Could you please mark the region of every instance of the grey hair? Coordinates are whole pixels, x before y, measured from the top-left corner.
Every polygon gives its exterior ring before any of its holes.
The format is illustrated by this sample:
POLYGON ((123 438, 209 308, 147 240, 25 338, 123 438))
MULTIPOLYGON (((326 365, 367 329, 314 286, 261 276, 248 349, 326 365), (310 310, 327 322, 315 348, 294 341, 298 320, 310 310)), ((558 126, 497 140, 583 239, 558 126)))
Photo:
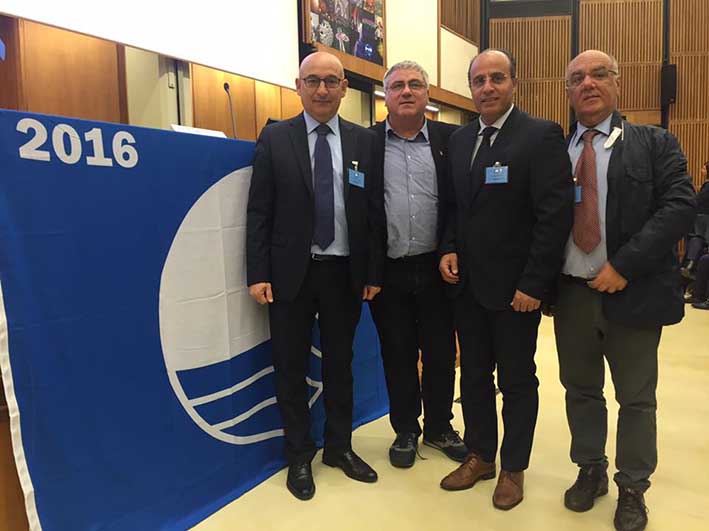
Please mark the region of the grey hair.
POLYGON ((387 80, 392 74, 398 70, 413 70, 421 74, 421 75, 428 90, 429 84, 429 77, 425 69, 421 65, 414 61, 410 60, 404 60, 393 65, 387 70, 384 76, 383 81, 384 87, 386 91, 387 87, 387 80))

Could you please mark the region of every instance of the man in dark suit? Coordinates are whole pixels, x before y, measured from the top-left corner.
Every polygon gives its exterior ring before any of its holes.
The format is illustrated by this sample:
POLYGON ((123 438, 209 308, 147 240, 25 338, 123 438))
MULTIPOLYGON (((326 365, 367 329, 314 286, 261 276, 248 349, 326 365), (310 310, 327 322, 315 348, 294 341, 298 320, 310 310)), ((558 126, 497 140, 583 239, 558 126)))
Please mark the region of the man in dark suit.
POLYGON ((351 442, 353 394, 351 365, 354 330, 359 319, 362 299, 371 300, 382 288, 385 223, 381 171, 378 166, 374 133, 340 118, 336 113, 347 87, 342 65, 333 55, 320 52, 308 56, 302 62, 296 84, 304 109, 297 117, 264 127, 257 143, 247 213, 247 283, 252 297, 261 304, 268 304, 278 403, 284 424, 286 452, 289 465, 287 487, 298 499, 311 499, 315 490, 310 463, 317 451, 310 434, 310 417, 306 379, 310 357, 312 329, 317 312, 322 344, 323 393, 326 417, 323 463, 341 468, 350 478, 366 482, 377 481, 377 473, 353 452, 351 442))
POLYGON ((470 488, 480 479, 490 479, 496 476, 495 459, 498 445, 496 403, 493 371, 497 368, 497 382, 503 397, 504 436, 500 450, 501 471, 493 497, 493 505, 500 509, 510 509, 522 501, 524 470, 528 467, 538 409, 538 383, 534 361, 541 301, 557 277, 564 246, 572 224, 573 192, 569 160, 566 154, 562 130, 557 124, 532 117, 515 108, 512 102, 517 81, 514 59, 507 51, 486 50, 472 60, 469 70, 469 81, 473 98, 481 118, 457 131, 450 138, 449 152, 453 192, 446 231, 441 246, 440 270, 445 281, 459 286, 455 309, 461 352, 461 387, 466 445, 471 452, 462 465, 442 480, 441 487, 450 490, 470 488))
POLYGON ((451 301, 445 295, 443 282, 438 271, 437 247, 443 230, 447 181, 447 140, 456 126, 426 119, 425 108, 428 103, 428 75, 420 65, 412 61, 403 61, 392 66, 384 76, 385 103, 388 110, 387 119, 373 127, 384 155, 380 165, 383 171, 388 238, 384 290, 370 305, 380 338, 390 405, 390 421, 397 437, 388 451, 392 466, 406 468, 414 465, 421 429, 418 419, 423 398, 424 423, 424 444, 441 450, 453 460, 462 461, 467 454, 466 446, 451 426, 456 352, 451 301), (422 360, 422 375, 420 381, 418 368, 419 348, 422 360))
POLYGON ((639 531, 646 528, 647 514, 643 496, 657 462, 656 423, 657 352, 662 326, 679 322, 683 316, 683 301, 676 249, 678 240, 691 229, 694 216, 694 192, 682 150, 673 135, 659 128, 627 123, 617 111, 619 85, 617 61, 601 51, 589 50, 576 57, 566 69, 567 94, 578 121, 569 138, 568 152, 575 170, 576 196, 573 232, 567 243, 557 302, 553 309, 561 381, 566 390, 566 410, 572 438, 570 459, 580 467, 577 480, 564 496, 565 507, 578 512, 591 510, 595 498, 608 493, 607 458, 605 454, 607 415, 604 393, 604 357, 608 361, 620 409, 618 417, 615 481, 620 491, 614 522, 616 530, 639 531))

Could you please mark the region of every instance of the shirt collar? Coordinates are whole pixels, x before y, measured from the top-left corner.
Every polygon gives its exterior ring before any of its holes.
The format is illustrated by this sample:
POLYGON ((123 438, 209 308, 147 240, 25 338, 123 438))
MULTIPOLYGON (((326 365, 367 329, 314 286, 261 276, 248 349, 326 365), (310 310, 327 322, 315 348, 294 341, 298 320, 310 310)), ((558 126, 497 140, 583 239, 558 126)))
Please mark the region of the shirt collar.
MULTIPOLYGON (((311 133, 321 124, 306 112, 304 110, 303 114, 305 121, 307 134, 311 133)), ((339 136, 339 116, 336 114, 326 123, 330 128, 335 136, 339 136)))
POLYGON ((587 130, 592 129, 597 131, 601 133, 606 136, 609 136, 611 131, 611 125, 613 114, 612 112, 608 117, 594 127, 587 127, 580 123, 577 123, 577 128, 572 145, 578 144, 581 140, 582 136, 587 130))
POLYGON ((514 104, 512 104, 508 110, 499 118, 492 124, 488 125, 483 122, 482 117, 479 117, 479 122, 480 126, 478 136, 482 135, 482 131, 487 127, 495 127, 499 131, 503 126, 509 116, 514 108, 514 104))
POLYGON ((395 132, 391 127, 389 123, 388 116, 385 122, 385 132, 388 138, 392 134, 404 140, 414 141, 420 133, 428 143, 429 140, 428 121, 424 116, 424 123, 420 129, 413 138, 406 138, 402 137, 395 132))

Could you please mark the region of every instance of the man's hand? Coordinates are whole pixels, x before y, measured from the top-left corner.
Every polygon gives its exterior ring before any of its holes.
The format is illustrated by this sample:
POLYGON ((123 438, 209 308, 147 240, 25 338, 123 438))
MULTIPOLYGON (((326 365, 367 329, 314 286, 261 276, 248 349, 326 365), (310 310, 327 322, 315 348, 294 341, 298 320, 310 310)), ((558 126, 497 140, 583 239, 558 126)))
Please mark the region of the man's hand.
POLYGON ((442 256, 439 263, 439 270, 444 281, 450 284, 456 284, 460 281, 459 277, 457 253, 449 253, 442 256))
POLYGON ((623 290, 627 285, 627 280, 615 270, 609 262, 605 262, 597 277, 588 283, 589 287, 600 292, 614 293, 623 290))
POLYGON ((363 297, 362 295, 363 300, 370 301, 380 292, 382 288, 378 286, 374 286, 366 285, 363 290, 363 297))
POLYGON ((250 296, 256 300, 260 304, 272 303, 273 299, 271 283, 269 282, 261 282, 249 286, 249 292, 250 296))
POLYGON ((520 312, 530 312, 539 309, 541 301, 524 293, 517 289, 511 303, 510 304, 515 311, 520 312))

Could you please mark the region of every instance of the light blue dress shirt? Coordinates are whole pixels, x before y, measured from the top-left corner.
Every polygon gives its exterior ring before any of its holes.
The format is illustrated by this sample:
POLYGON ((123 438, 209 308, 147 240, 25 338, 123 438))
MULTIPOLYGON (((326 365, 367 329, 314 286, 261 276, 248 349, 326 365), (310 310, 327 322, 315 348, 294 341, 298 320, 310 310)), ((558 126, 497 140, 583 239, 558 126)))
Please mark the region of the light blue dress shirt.
POLYGON ((436 170, 430 145, 427 121, 413 138, 401 138, 390 126, 387 119, 385 127, 386 134, 385 147, 384 180, 385 205, 387 221, 388 245, 387 256, 394 259, 432 252, 437 248, 438 185, 436 170))
MULTIPOLYGON (((606 208, 608 187, 607 178, 608 167, 613 147, 605 148, 604 145, 610 136, 612 113, 603 121, 593 128, 601 133, 594 137, 592 143, 596 156, 596 162, 600 232, 601 242, 589 255, 577 247, 571 234, 567 242, 565 253, 565 261, 562 272, 568 275, 588 279, 596 277, 607 260, 606 219, 606 208)), ((570 142, 568 151, 575 174, 577 162, 581 155, 583 148, 582 134, 590 128, 588 128, 579 123, 576 132, 570 142)))
MULTIPOLYGON (((344 256, 349 256, 350 252, 344 198, 343 167, 341 138, 339 124, 339 116, 336 115, 326 123, 333 132, 326 136, 330 148, 333 167, 334 206, 335 236, 333 242, 325 249, 321 249, 314 241, 311 245, 311 253, 344 256)), ((305 111, 304 113, 312 173, 314 176, 314 156, 315 144, 318 136, 315 129, 321 124, 305 111)))

